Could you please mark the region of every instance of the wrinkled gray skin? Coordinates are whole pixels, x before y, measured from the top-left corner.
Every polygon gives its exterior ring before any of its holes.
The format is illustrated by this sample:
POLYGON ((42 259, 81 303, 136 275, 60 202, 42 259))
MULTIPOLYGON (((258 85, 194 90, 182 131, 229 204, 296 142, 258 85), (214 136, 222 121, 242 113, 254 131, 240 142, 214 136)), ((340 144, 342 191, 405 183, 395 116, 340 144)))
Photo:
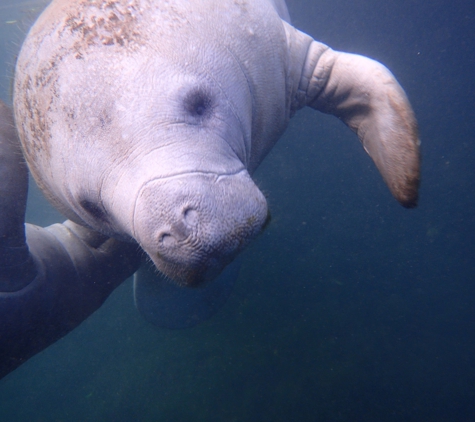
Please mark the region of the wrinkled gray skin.
POLYGON ((73 221, 118 239, 137 241, 160 271, 180 284, 195 285, 214 278, 262 229, 268 216, 266 200, 250 177, 285 129, 292 114, 306 105, 338 116, 356 131, 397 199, 407 206, 415 206, 418 181, 418 144, 416 122, 404 92, 384 66, 360 56, 334 52, 283 21, 269 0, 238 1, 232 0, 171 1, 145 0, 96 1, 84 0, 54 0, 33 26, 18 58, 15 82, 15 116, 26 159, 38 184, 54 205, 73 221))
MULTIPOLYGON (((356 132, 366 151, 374 161, 395 198, 405 207, 415 207, 419 182, 419 143, 414 115, 403 90, 385 66, 364 57, 334 51, 291 26, 284 1, 256 0, 178 0, 167 2, 156 0, 54 0, 30 31, 18 59, 14 89, 15 118, 25 159, 40 188, 56 207, 74 222, 67 225, 94 237, 88 229, 124 241, 137 242, 161 272, 178 283, 193 286, 214 278, 262 229, 268 218, 266 200, 250 177, 284 131, 292 114, 306 106, 337 116, 356 132)), ((105 253, 113 268, 122 266, 120 253, 105 253)), ((64 257, 57 259, 53 282, 68 276, 59 269, 64 257)), ((38 240, 40 254, 47 236, 38 240)), ((116 278, 119 283, 124 277, 125 271, 116 278)))

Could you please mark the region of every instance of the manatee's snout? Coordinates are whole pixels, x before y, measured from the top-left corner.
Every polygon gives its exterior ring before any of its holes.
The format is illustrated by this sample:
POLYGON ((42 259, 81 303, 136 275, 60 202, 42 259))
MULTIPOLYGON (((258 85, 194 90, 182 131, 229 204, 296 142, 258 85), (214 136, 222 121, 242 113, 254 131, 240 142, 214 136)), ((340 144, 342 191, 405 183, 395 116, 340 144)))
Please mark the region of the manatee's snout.
POLYGON ((215 278, 249 243, 263 228, 268 217, 267 203, 264 197, 245 170, 233 175, 219 175, 198 173, 153 180, 144 185, 137 196, 134 217, 134 236, 160 271, 178 283, 193 286, 215 278))

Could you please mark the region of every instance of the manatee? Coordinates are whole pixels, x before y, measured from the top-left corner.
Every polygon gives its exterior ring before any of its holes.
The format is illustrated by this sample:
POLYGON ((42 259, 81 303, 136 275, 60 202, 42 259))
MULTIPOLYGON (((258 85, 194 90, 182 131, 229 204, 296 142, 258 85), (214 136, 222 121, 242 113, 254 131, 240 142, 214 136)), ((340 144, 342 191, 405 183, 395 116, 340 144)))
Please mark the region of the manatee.
POLYGON ((278 0, 110 0, 53 0, 30 30, 17 60, 14 85, 14 114, 24 156, 40 189, 56 208, 75 224, 119 241, 136 242, 154 267, 136 278, 136 302, 150 320, 160 323, 160 289, 153 289, 154 282, 207 289, 226 285, 218 295, 226 296, 233 281, 219 282, 219 275, 262 230, 270 219, 266 199, 252 179, 253 173, 284 132, 292 116, 305 106, 337 116, 358 136, 396 200, 407 209, 417 205, 420 174, 419 140, 415 116, 404 91, 389 70, 378 62, 362 56, 335 51, 292 26, 285 3, 278 0), (154 280, 149 275, 154 272, 161 275, 154 280))
POLYGON ((11 110, 0 100, 0 322, 0 379, 28 359, 68 333, 101 306, 113 290, 124 280, 135 272, 140 264, 141 258, 134 244, 121 242, 69 221, 62 224, 54 224, 46 228, 24 223, 28 184, 28 171, 21 153, 19 141, 16 135, 11 110))

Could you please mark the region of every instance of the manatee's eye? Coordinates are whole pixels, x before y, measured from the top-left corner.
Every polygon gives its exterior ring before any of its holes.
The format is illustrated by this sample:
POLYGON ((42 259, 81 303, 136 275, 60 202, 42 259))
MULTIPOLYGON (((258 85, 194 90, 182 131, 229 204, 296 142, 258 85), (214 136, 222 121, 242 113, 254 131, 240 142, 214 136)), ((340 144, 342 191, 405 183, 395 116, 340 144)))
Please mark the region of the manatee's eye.
POLYGON ((97 220, 106 221, 107 221, 107 219, 105 211, 100 207, 94 203, 88 200, 84 199, 80 201, 80 203, 81 207, 88 213, 97 220))
POLYGON ((211 95, 202 90, 198 89, 192 91, 187 94, 184 100, 184 106, 187 113, 192 116, 196 118, 203 118, 207 117, 211 114, 213 107, 213 103, 211 95))

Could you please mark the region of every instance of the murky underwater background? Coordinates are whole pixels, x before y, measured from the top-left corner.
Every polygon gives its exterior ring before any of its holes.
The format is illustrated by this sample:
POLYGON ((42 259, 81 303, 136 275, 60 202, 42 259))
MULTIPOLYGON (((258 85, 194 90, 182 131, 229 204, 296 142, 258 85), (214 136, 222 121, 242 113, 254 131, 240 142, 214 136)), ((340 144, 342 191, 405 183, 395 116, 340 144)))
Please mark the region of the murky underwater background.
MULTIPOLYGON (((103 307, 76 330, 0 381, 0 421, 349 421, 475 421, 475 61, 475 6, 471 0, 422 0, 288 0, 294 25, 336 49, 367 55, 388 65, 404 87, 418 116, 423 147, 423 174, 420 204, 416 210, 404 210, 392 198, 355 136, 336 119, 307 109, 297 114, 285 135, 255 175, 259 185, 268 198, 273 219, 269 228, 245 253, 240 279, 225 309, 209 321, 193 329, 177 331, 157 330, 143 321, 134 307, 130 279, 117 289, 103 307)), ((25 32, 39 10, 37 1, 0 0, 0 97, 9 103, 13 63, 25 32)), ((32 188, 27 221, 45 226, 61 219, 32 188)))

